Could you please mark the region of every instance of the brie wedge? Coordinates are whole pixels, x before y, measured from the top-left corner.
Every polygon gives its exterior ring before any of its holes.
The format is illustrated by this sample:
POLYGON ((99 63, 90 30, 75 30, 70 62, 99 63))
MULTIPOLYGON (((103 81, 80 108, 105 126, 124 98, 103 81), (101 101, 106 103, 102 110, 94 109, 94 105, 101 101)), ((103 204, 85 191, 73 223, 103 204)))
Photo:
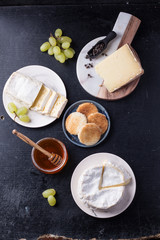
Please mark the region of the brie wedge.
POLYGON ((52 117, 59 118, 66 105, 68 101, 65 97, 59 94, 57 95, 59 95, 58 98, 55 103, 51 111, 50 116, 52 117))
POLYGON ((48 100, 45 106, 44 105, 44 109, 40 112, 43 114, 49 115, 57 99, 58 95, 54 90, 51 90, 51 95, 48 100))
POLYGON ((44 85, 42 85, 42 87, 36 99, 31 108, 31 110, 38 111, 42 111, 44 108, 51 95, 51 90, 47 87, 44 85))
POLYGON ((102 170, 103 170, 102 166, 97 166, 87 169, 82 175, 79 180, 79 195, 83 202, 89 207, 93 209, 105 210, 117 204, 121 198, 123 194, 125 188, 124 186, 105 188, 103 187, 109 186, 116 185, 124 182, 124 176, 122 172, 117 168, 111 164, 109 163, 105 165, 105 166, 103 174, 102 175, 102 170), (100 181, 101 183, 101 188, 100 185, 100 181))
POLYGON ((34 102, 39 92, 42 87, 42 83, 36 80, 22 74, 18 72, 14 72, 9 78, 5 87, 5 92, 10 95, 13 99, 14 100, 20 103, 28 108, 30 108, 34 102))

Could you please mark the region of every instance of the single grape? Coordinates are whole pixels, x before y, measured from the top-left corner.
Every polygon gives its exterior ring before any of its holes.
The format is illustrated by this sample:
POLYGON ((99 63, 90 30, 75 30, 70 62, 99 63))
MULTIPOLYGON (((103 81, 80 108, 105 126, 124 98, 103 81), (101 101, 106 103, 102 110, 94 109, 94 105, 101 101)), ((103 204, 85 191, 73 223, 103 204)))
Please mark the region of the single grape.
POLYGON ((56 193, 57 192, 53 189, 49 189, 45 190, 42 194, 44 198, 48 198, 51 194, 53 197, 56 193))
POLYGON ((59 62, 64 63, 65 61, 65 57, 64 53, 61 52, 58 56, 59 62))
POLYGON ((21 121, 26 122, 30 122, 30 119, 28 115, 20 115, 19 118, 21 121))
POLYGON ((72 39, 71 38, 66 36, 63 36, 59 39, 60 43, 68 42, 71 43, 72 41, 72 39))
POLYGON ((49 36, 49 41, 50 45, 54 47, 55 46, 56 46, 57 41, 56 40, 52 35, 50 38, 49 36))
POLYGON ((53 50, 53 46, 51 46, 48 50, 48 54, 51 55, 53 55, 54 54, 53 50))
POLYGON ((26 107, 20 107, 17 111, 16 113, 17 115, 18 116, 27 114, 28 110, 26 107))
POLYGON ((47 51, 50 47, 51 46, 49 42, 47 42, 43 43, 40 47, 40 50, 43 52, 47 51))
POLYGON ((54 54, 55 59, 58 61, 59 61, 59 54, 54 54))
POLYGON ((56 200, 54 196, 50 195, 48 198, 48 202, 50 206, 54 206, 56 204, 56 200))
POLYGON ((8 110, 12 113, 16 113, 17 112, 17 108, 15 104, 12 102, 11 101, 8 105, 8 110))
POLYGON ((73 53, 74 54, 75 54, 75 50, 73 48, 69 48, 69 51, 70 49, 73 53))
POLYGON ((62 45, 63 50, 64 49, 68 49, 70 47, 70 43, 68 42, 63 42, 62 45))
POLYGON ((53 53, 57 55, 61 53, 61 51, 60 47, 56 46, 54 47, 53 48, 53 53))
POLYGON ((73 58, 73 54, 74 55, 72 51, 70 49, 66 49, 65 51, 64 49, 64 53, 67 58, 73 58))
POLYGON ((60 29, 56 29, 55 33, 55 37, 61 37, 62 35, 62 30, 60 29))

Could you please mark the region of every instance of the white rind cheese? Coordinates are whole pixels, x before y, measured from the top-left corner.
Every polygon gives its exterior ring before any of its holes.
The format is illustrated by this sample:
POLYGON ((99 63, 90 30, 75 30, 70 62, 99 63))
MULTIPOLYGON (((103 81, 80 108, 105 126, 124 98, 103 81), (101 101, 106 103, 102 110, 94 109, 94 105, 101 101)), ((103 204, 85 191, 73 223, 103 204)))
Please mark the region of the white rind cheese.
POLYGON ((28 108, 30 108, 34 102, 42 86, 42 83, 36 80, 22 74, 18 72, 14 72, 9 78, 5 87, 5 92, 10 95, 13 99, 14 100, 20 103, 28 108))
POLYGON ((44 107, 43 111, 40 112, 43 114, 49 115, 58 97, 58 94, 53 90, 51 90, 51 95, 46 104, 44 107))
MULTIPOLYGON (((99 186, 100 181, 102 172, 102 166, 96 166, 85 170, 85 171, 82 175, 79 180, 78 192, 80 197, 85 204, 89 207, 93 209, 105 210, 117 204, 121 198, 123 194, 125 188, 124 186, 107 188, 105 189, 100 189, 99 186)), ((106 164, 103 175, 102 183, 102 187, 116 185, 124 182, 124 176, 122 172, 117 168, 111 164, 106 164)))
POLYGON ((59 118, 66 105, 68 101, 65 97, 59 94, 59 95, 56 101, 50 114, 51 117, 59 118))
POLYGON ((144 72, 138 60, 135 56, 130 47, 128 44, 126 44, 120 48, 95 66, 95 69, 97 73, 104 81, 104 85, 107 89, 109 92, 113 92, 118 89, 132 81, 143 74, 144 72))
POLYGON ((44 108, 47 103, 47 102, 49 99, 51 95, 51 90, 45 86, 43 85, 36 99, 31 108, 31 110, 38 111, 43 111, 44 108))

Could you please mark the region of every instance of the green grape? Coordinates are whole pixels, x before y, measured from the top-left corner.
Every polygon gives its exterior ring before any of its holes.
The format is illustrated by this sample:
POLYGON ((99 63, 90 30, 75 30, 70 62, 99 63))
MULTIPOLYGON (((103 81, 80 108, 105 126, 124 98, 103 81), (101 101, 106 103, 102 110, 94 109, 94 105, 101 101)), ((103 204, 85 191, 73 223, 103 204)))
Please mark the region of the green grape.
POLYGON ((56 193, 57 192, 53 189, 49 189, 45 190, 42 194, 44 198, 48 198, 51 194, 53 197, 56 193))
POLYGON ((65 58, 65 57, 64 53, 61 52, 58 56, 59 62, 64 63, 66 59, 65 58))
POLYGON ((57 41, 56 40, 52 35, 50 38, 49 36, 49 41, 50 45, 54 47, 55 46, 56 46, 57 41))
POLYGON ((48 198, 48 202, 50 206, 54 206, 56 204, 56 200, 54 196, 50 195, 48 198))
POLYGON ((59 61, 59 54, 54 54, 55 59, 58 61, 59 61))
POLYGON ((22 107, 18 109, 16 113, 17 115, 18 116, 27 114, 28 110, 26 107, 22 107))
POLYGON ((68 42, 63 42, 62 45, 63 50, 64 49, 68 49, 70 47, 70 43, 68 42))
POLYGON ((56 46, 52 48, 54 49, 53 50, 54 54, 58 55, 59 53, 60 55, 61 51, 60 47, 56 46))
POLYGON ((66 49, 65 51, 64 49, 64 53, 67 58, 73 58, 73 54, 74 55, 72 51, 70 49, 66 49))
POLYGON ((71 43, 72 41, 72 39, 71 38, 66 36, 62 36, 59 41, 60 41, 60 43, 68 42, 71 43))
POLYGON ((53 46, 51 46, 48 50, 48 54, 51 55, 53 55, 54 54, 53 50, 53 46))
POLYGON ((28 115, 20 115, 19 118, 21 121, 26 122, 30 122, 30 119, 28 115))
POLYGON ((62 30, 60 29, 56 29, 55 33, 55 37, 61 37, 62 35, 62 30))
POLYGON ((69 48, 69 51, 70 49, 73 53, 74 54, 75 54, 75 50, 73 48, 69 48))
POLYGON ((50 47, 51 46, 49 42, 47 42, 43 43, 40 47, 40 50, 43 52, 47 51, 50 47))
POLYGON ((16 113, 17 112, 17 108, 15 104, 12 102, 11 101, 8 105, 8 110, 12 113, 16 113))

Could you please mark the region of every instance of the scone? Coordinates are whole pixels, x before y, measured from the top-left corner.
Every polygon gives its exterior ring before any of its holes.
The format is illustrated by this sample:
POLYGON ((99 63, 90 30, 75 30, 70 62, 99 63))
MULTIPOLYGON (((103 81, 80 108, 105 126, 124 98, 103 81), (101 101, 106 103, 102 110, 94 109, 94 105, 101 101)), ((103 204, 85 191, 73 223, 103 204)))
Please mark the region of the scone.
POLYGON ((86 102, 87 103, 80 104, 76 111, 82 113, 83 115, 84 113, 87 118, 90 114, 98 112, 98 110, 96 106, 92 103, 86 102))
POLYGON ((77 112, 74 112, 70 114, 67 118, 65 124, 66 130, 71 134, 76 135, 78 134, 80 129, 81 129, 81 127, 87 123, 87 119, 85 115, 81 113, 77 112))
POLYGON ((94 123, 86 123, 80 130, 78 134, 79 141, 84 144, 87 145, 92 145, 97 143, 100 139, 101 135, 101 131, 99 127, 94 123))
POLYGON ((88 123, 94 123, 101 129, 101 133, 104 134, 106 131, 108 127, 108 120, 107 120, 105 115, 100 113, 92 113, 94 114, 90 114, 88 117, 88 123))

